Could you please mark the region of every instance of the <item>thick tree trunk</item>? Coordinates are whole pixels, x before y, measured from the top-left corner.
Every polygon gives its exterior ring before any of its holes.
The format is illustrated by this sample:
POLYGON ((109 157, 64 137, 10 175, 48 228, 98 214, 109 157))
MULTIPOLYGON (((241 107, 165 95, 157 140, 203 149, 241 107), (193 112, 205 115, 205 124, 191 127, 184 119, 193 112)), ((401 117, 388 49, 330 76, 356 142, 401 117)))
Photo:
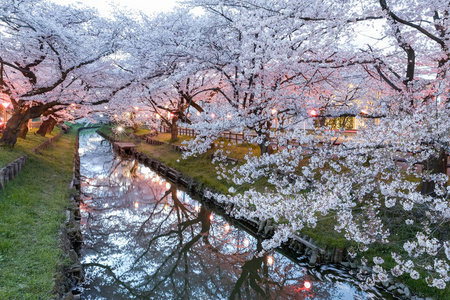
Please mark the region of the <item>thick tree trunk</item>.
POLYGON ((10 118, 6 124, 5 131, 4 129, 2 137, 0 140, 0 145, 4 145, 6 146, 13 147, 16 143, 22 127, 22 124, 27 122, 29 120, 22 114, 17 114, 19 115, 14 115, 10 118))
POLYGON ((51 133, 51 132, 56 124, 58 122, 53 118, 51 117, 44 121, 43 121, 37 132, 37 134, 41 135, 41 136, 45 137, 45 135, 51 133))
POLYGON ((26 136, 29 130, 28 125, 28 121, 23 123, 22 123, 20 132, 18 137, 24 139, 26 139, 26 136))
POLYGON ((47 131, 47 134, 50 134, 53 130, 55 126, 56 126, 58 122, 57 122, 55 119, 49 127, 47 131))
POLYGON ((22 128, 22 124, 27 123, 29 119, 36 118, 40 117, 43 113, 54 106, 58 104, 55 102, 44 104, 38 104, 31 107, 27 109, 24 108, 15 110, 12 117, 7 121, 6 127, 0 140, 0 145, 6 145, 4 146, 14 147, 15 144, 22 128))

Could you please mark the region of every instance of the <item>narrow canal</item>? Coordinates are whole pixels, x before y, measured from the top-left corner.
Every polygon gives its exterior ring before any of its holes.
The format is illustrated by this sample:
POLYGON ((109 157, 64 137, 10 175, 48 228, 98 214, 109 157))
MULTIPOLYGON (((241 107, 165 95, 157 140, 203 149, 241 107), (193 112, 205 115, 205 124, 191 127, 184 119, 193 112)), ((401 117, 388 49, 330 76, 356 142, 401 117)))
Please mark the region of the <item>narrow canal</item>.
POLYGON ((82 292, 82 299, 384 299, 388 297, 375 290, 363 292, 357 288, 348 272, 330 265, 312 268, 298 258, 285 256, 276 251, 258 257, 262 241, 246 232, 226 217, 221 215, 135 160, 116 156, 109 143, 93 131, 86 130, 80 132, 80 148, 83 202, 81 207, 84 244, 82 251, 82 262, 85 268, 87 281, 82 292), (305 288, 305 282, 312 283, 310 288, 305 288))

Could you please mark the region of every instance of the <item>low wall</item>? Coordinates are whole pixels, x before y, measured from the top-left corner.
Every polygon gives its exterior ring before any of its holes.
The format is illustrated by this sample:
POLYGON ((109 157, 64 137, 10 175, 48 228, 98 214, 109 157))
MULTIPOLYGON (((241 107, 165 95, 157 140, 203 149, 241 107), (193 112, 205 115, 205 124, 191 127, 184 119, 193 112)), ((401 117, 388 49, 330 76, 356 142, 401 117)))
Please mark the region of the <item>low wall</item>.
POLYGON ((6 183, 14 179, 19 173, 25 165, 28 158, 27 155, 25 155, 21 157, 8 164, 2 168, 0 170, 0 189, 4 189, 6 183))

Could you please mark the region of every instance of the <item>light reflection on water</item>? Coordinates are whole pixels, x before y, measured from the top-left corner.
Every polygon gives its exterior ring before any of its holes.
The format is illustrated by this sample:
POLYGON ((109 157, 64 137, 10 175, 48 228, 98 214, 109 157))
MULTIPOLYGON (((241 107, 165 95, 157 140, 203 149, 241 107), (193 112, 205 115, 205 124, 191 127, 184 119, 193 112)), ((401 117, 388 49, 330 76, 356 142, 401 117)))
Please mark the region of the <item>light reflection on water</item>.
POLYGON ((84 180, 82 187, 85 203, 81 205, 84 240, 82 259, 87 274, 88 282, 83 292, 83 299, 308 299, 382 299, 373 293, 367 294, 357 290, 353 285, 339 281, 346 276, 342 271, 332 270, 332 266, 324 266, 320 269, 309 270, 277 252, 259 256, 262 242, 236 226, 158 175, 150 169, 131 159, 122 159, 115 156, 109 143, 92 132, 82 132, 80 137, 81 174, 84 180), (304 288, 304 281, 310 281, 313 286, 309 289, 304 288))

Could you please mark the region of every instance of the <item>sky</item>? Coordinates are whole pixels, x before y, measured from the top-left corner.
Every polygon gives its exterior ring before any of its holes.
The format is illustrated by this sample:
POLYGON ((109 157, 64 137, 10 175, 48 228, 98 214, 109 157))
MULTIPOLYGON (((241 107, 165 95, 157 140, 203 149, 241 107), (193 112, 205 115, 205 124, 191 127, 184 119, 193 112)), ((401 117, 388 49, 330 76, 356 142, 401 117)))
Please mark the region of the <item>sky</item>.
POLYGON ((154 13, 165 12, 169 11, 177 4, 177 0, 117 0, 51 0, 52 2, 64 5, 75 3, 80 3, 88 6, 92 6, 98 9, 101 14, 108 15, 111 10, 109 3, 113 3, 113 7, 125 6, 131 9, 138 9, 150 15, 154 13))

